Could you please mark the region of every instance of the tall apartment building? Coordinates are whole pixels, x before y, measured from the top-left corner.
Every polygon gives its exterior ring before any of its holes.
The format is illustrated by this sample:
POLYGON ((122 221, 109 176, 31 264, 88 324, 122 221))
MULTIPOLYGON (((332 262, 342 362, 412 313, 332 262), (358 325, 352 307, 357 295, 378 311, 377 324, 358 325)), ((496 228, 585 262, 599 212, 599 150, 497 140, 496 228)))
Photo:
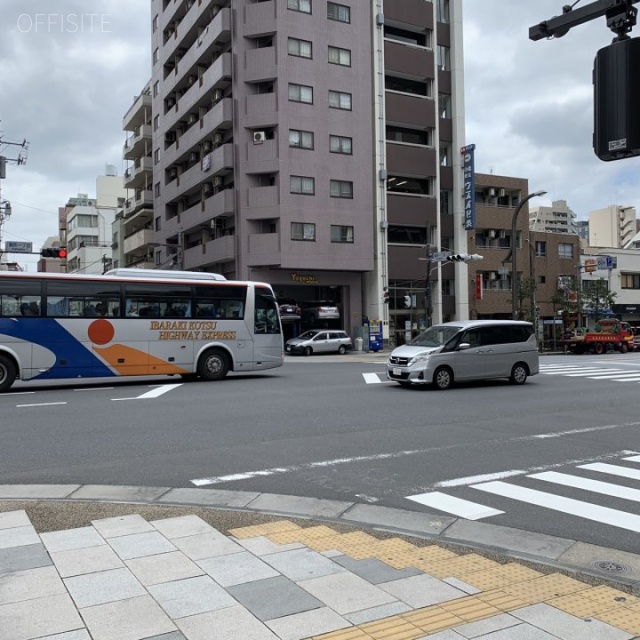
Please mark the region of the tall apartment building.
POLYGON ((624 248, 631 240, 636 233, 636 208, 632 206, 611 205, 607 207, 589 212, 589 246, 597 247, 624 248))
MULTIPOLYGON (((394 331, 396 310, 383 303, 384 291, 424 281, 424 248, 426 237, 438 249, 445 246, 465 251, 458 150, 464 141, 461 0, 200 0, 152 0, 152 54, 153 172, 155 265, 163 265, 177 253, 184 269, 216 271, 230 277, 269 281, 279 296, 305 301, 328 299, 338 303, 343 313, 339 324, 350 331, 366 318, 384 320, 385 332, 394 331)), ((434 289, 435 317, 464 316, 468 309, 466 277, 458 279, 449 296, 444 297, 436 275, 434 289)), ((454 268, 466 275, 466 264, 454 268)))
POLYGON ((124 176, 124 186, 127 191, 127 198, 122 208, 118 211, 113 227, 112 249, 114 267, 154 268, 153 255, 155 250, 150 243, 155 241, 153 227, 153 218, 152 111, 151 87, 150 82, 135 99, 123 119, 123 130, 128 133, 123 148, 123 157, 129 164, 124 176))
POLYGON ((578 233, 576 215, 570 208, 565 200, 557 200, 552 202, 552 206, 531 206, 529 210, 529 226, 532 231, 541 232, 568 233, 573 234, 578 233))

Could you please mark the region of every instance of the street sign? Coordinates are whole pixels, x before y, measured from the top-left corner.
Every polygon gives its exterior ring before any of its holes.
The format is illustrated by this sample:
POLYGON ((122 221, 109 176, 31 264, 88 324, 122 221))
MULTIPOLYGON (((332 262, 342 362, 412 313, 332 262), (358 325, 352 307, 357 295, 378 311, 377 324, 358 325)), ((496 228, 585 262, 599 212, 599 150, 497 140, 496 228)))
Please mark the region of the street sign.
POLYGON ((5 252, 10 253, 32 253, 32 242, 5 241, 5 252))
POLYGON ((444 261, 449 256, 451 252, 449 251, 441 251, 439 252, 435 252, 432 257, 432 260, 437 261, 444 261))
POLYGON ((590 260, 586 260, 584 264, 584 268, 585 272, 593 272, 597 270, 599 268, 598 261, 597 261, 593 259, 588 259, 590 260))
POLYGON ((606 270, 604 269, 611 270, 613 267, 613 258, 610 256, 598 256, 597 261, 597 265, 599 270, 606 270))

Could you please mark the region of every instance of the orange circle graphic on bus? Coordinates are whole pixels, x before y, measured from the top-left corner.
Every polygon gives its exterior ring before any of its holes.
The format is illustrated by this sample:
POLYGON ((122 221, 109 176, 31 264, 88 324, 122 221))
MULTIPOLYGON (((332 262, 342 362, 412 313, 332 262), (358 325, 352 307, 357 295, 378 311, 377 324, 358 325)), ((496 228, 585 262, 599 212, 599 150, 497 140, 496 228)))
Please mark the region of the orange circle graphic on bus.
POLYGON ((113 326, 108 320, 100 319, 91 323, 88 329, 88 337, 94 344, 103 345, 109 342, 113 339, 115 331, 113 326))

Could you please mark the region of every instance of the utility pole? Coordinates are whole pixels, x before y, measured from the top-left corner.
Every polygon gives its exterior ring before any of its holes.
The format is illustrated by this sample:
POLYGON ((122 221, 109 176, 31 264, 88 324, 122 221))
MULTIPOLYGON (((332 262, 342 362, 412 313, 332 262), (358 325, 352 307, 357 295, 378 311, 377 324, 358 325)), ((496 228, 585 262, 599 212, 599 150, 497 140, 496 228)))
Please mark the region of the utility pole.
POLYGON ((10 218, 12 211, 10 201, 2 199, 2 184, 1 180, 6 179, 6 166, 8 162, 15 162, 18 166, 26 163, 28 148, 29 143, 24 138, 21 143, 8 141, 4 140, 0 132, 0 147, 7 145, 20 147, 20 150, 15 158, 9 158, 0 154, 0 264, 2 261, 3 252, 2 237, 2 229, 5 222, 10 218))

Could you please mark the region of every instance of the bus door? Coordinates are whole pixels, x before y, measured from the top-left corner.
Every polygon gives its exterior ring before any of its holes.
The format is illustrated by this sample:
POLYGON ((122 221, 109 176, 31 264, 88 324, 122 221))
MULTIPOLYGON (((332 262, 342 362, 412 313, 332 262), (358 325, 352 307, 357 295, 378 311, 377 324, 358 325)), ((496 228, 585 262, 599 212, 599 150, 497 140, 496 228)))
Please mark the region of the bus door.
POLYGON ((255 369, 268 368, 272 366, 274 362, 282 362, 283 352, 283 340, 277 302, 270 290, 265 287, 255 286, 254 338, 254 353, 255 369))

